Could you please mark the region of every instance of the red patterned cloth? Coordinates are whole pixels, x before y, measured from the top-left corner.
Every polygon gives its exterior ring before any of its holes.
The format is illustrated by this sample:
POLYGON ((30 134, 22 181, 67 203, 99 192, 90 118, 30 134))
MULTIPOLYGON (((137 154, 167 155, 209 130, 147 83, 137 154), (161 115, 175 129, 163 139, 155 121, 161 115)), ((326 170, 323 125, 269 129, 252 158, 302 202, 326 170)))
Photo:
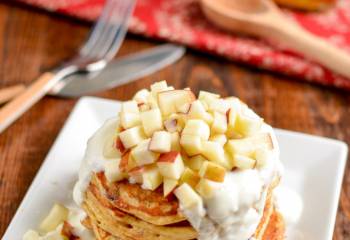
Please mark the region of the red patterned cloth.
MULTIPOLYGON (((134 15, 131 22, 129 31, 152 38, 162 39, 183 44, 193 48, 223 56, 230 59, 298 78, 307 81, 340 88, 350 90, 350 81, 331 72, 317 64, 309 61, 285 49, 273 47, 267 43, 256 39, 239 36, 219 30, 206 20, 201 11, 198 0, 138 0, 134 15)), ((304 13, 285 10, 285 14, 294 19, 309 31, 324 38, 344 50, 350 53, 350 0, 339 0, 336 7, 326 12, 320 13, 304 13)), ((105 0, 22 0, 21 1, 50 10, 89 20, 97 19, 105 0)))

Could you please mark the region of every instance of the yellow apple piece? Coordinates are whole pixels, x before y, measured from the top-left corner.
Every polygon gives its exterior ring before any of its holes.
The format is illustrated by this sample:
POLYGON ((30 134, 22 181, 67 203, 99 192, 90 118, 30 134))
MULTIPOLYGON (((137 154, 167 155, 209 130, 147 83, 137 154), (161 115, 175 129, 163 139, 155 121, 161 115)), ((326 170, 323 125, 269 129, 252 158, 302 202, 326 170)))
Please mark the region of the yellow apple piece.
POLYGON ((181 206, 186 209, 192 208, 196 206, 203 207, 203 201, 201 197, 195 192, 191 186, 185 183, 182 184, 182 185, 175 189, 174 193, 179 201, 181 206))
POLYGON ((173 132, 175 133, 171 133, 171 150, 174 151, 178 151, 178 153, 181 149, 180 142, 180 134, 177 132, 173 132))
POLYGON ((198 183, 200 179, 198 173, 187 167, 186 167, 182 174, 180 178, 180 183, 186 183, 190 185, 190 186, 194 188, 198 183))
POLYGON ((180 178, 184 170, 184 164, 180 153, 175 151, 171 151, 173 152, 165 153, 161 154, 157 162, 157 165, 162 176, 166 178, 176 179, 180 178))
POLYGON ((150 164, 155 163, 159 156, 159 154, 149 150, 149 146, 151 139, 147 139, 142 141, 136 146, 136 147, 131 150, 131 155, 139 167, 140 166, 146 165, 150 164))
POLYGON ((64 206, 56 203, 51 209, 49 213, 40 224, 39 226, 39 230, 44 232, 46 233, 55 230, 59 224, 60 224, 66 220, 67 220, 68 214, 69 214, 69 210, 64 206))
POLYGON ((103 152, 103 156, 106 158, 111 159, 120 158, 121 156, 121 154, 120 149, 119 151, 116 145, 118 136, 117 138, 116 134, 112 134, 106 138, 106 141, 104 145, 103 152))
POLYGON ((126 175, 120 168, 121 159, 119 158, 120 159, 116 159, 105 161, 104 164, 104 173, 108 182, 110 182, 110 183, 119 181, 125 178, 126 176, 126 175))
POLYGON ((171 148, 171 135, 169 132, 165 131, 156 131, 158 132, 154 132, 151 139, 149 147, 150 150, 155 152, 162 153, 170 152, 171 148))
POLYGON ((200 91, 199 94, 198 98, 202 103, 206 110, 208 110, 209 105, 214 101, 215 101, 215 100, 220 98, 220 95, 212 93, 205 91, 200 91))
POLYGON ((158 168, 154 165, 150 166, 147 166, 143 172, 142 173, 142 188, 148 190, 154 190, 160 186, 163 180, 158 168))
POLYGON ((180 144, 188 155, 191 156, 193 156, 201 153, 202 149, 202 142, 200 136, 182 134, 180 140, 180 144))
POLYGON ((209 139, 209 141, 217 142, 222 146, 224 146, 226 144, 227 140, 227 138, 225 134, 214 134, 216 135, 212 135, 209 139))
POLYGON ((40 236, 39 233, 33 230, 29 230, 23 235, 23 239, 21 240, 40 240, 40 236))
POLYGON ((132 169, 128 172, 129 178, 129 182, 133 184, 138 183, 138 184, 142 184, 143 182, 143 178, 142 174, 145 170, 145 166, 139 166, 141 167, 136 167, 132 169))
POLYGON ((210 133, 210 129, 207 123, 202 120, 194 119, 192 119, 187 121, 185 127, 182 132, 183 135, 188 135, 199 136, 203 142, 209 139, 210 133))
POLYGON ((178 185, 178 181, 174 179, 166 178, 164 178, 163 181, 163 193, 164 197, 168 196, 176 187, 178 185))
POLYGON ((145 132, 147 136, 151 137, 152 135, 155 131, 159 131, 163 129, 163 123, 161 113, 159 109, 157 108, 155 108, 148 111, 142 112, 140 115, 141 120, 144 131, 145 132))
POLYGON ((197 100, 190 104, 190 107, 187 114, 189 119, 199 119, 204 121, 208 124, 211 124, 213 120, 213 118, 206 110, 201 101, 197 100))
POLYGON ((245 170, 252 169, 254 168, 256 164, 256 160, 253 159, 249 157, 243 155, 235 154, 234 157, 234 163, 235 167, 240 168, 238 169, 245 170))
POLYGON ((235 126, 235 131, 244 136, 250 136, 256 134, 260 129, 263 123, 263 119, 256 117, 249 116, 246 114, 245 114, 242 113, 237 115, 235 126))
POLYGON ((229 153, 233 154, 231 155, 238 154, 253 157, 256 150, 256 149, 261 148, 269 150, 273 150, 273 144, 272 139, 269 133, 261 133, 253 136, 240 139, 237 139, 229 140, 225 146, 225 149, 227 149, 229 153))
POLYGON ((201 178, 201 179, 197 185, 196 185, 195 189, 204 199, 208 199, 213 197, 218 188, 221 186, 220 183, 216 182, 203 178, 201 178))
POLYGON ((213 121, 211 125, 211 134, 224 134, 227 130, 227 122, 226 115, 215 111, 213 114, 213 121))
POLYGON ((213 101, 211 101, 208 107, 208 111, 212 113, 215 112, 220 112, 222 114, 226 115, 227 110, 230 108, 229 103, 223 99, 213 99, 213 101))
POLYGON ((209 141, 205 141, 203 142, 202 143, 202 150, 201 154, 206 158, 209 160, 218 164, 229 170, 230 168, 231 170, 231 165, 225 154, 224 148, 222 147, 220 143, 216 142, 209 141))
POLYGON ((237 111, 236 109, 231 107, 227 112, 226 114, 227 120, 227 131, 226 133, 229 138, 233 138, 234 136, 238 134, 239 133, 236 133, 235 127, 237 115, 237 111))
POLYGON ((158 104, 163 116, 167 116, 173 113, 176 113, 180 107, 187 103, 191 103, 191 102, 195 101, 195 96, 192 91, 188 90, 168 90, 170 91, 165 91, 158 93, 158 104))
POLYGON ((121 112, 128 113, 135 113, 135 114, 139 113, 138 103, 134 100, 129 100, 131 101, 126 101, 121 104, 121 112))
POLYGON ((139 104, 143 104, 147 103, 147 100, 150 94, 150 92, 146 89, 142 89, 140 90, 134 95, 133 100, 134 100, 139 104))
POLYGON ((150 86, 151 92, 155 98, 156 96, 157 98, 157 94, 160 92, 168 90, 167 82, 163 80, 164 81, 160 81, 155 83, 150 86))
POLYGON ((196 155, 192 157, 188 160, 186 165, 190 168, 195 171, 199 171, 202 165, 206 160, 207 162, 207 159, 203 156, 199 154, 200 155, 196 155))
POLYGON ((137 126, 141 124, 140 115, 139 113, 121 112, 120 114, 120 118, 121 126, 125 129, 126 129, 137 126))
POLYGON ((144 136, 142 128, 139 126, 131 128, 121 132, 119 135, 119 137, 123 145, 126 149, 129 149, 135 146, 143 140, 144 140, 144 136))
POLYGON ((223 182, 225 178, 226 173, 226 169, 223 167, 215 163, 207 161, 205 161, 202 165, 199 172, 200 177, 204 178, 217 182, 223 182))

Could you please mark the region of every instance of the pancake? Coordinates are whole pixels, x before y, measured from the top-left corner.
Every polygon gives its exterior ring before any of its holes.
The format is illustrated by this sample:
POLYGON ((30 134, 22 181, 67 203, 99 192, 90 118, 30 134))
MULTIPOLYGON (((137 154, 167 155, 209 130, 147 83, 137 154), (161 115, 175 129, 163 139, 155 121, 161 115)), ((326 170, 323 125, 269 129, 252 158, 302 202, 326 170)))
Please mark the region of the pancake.
MULTIPOLYGON (((197 238, 197 233, 187 221, 177 211, 169 210, 171 206, 178 206, 176 198, 165 198, 160 191, 149 191, 142 189, 139 185, 126 182, 116 182, 109 185, 105 180, 104 173, 95 174, 86 192, 83 207, 89 217, 90 227, 94 232, 98 240, 111 240, 115 239, 128 240, 167 240, 171 239, 176 240, 188 240, 197 238), (157 225, 153 223, 156 218, 163 219, 156 221, 157 225), (128 201, 131 197, 134 201, 128 201), (136 207, 139 203, 142 207, 136 207), (146 206, 152 206, 149 210, 146 206), (145 199, 146 195, 151 198, 145 199), (126 204, 124 199, 128 199, 126 204), (161 207, 160 203, 164 204, 161 207)), ((284 239, 284 226, 283 219, 274 206, 272 194, 273 190, 279 183, 279 179, 277 178, 269 187, 266 199, 263 216, 254 236, 257 240, 280 239, 284 239)))

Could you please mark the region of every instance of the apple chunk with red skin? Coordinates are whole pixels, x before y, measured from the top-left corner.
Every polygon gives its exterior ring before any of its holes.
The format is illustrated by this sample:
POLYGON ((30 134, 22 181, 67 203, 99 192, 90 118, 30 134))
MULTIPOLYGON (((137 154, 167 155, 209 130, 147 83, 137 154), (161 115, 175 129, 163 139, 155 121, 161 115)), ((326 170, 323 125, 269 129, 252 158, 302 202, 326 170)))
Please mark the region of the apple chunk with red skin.
POLYGON ((184 164, 180 153, 175 151, 170 152, 162 154, 161 155, 157 162, 157 165, 161 174, 163 175, 163 177, 174 179, 179 179, 181 176, 184 170, 184 164))
POLYGON ((176 113, 180 107, 187 103, 191 103, 191 102, 195 101, 196 98, 192 91, 188 90, 172 90, 168 91, 165 91, 158 93, 158 105, 161 111, 163 116, 167 116, 171 114, 172 113, 176 113))

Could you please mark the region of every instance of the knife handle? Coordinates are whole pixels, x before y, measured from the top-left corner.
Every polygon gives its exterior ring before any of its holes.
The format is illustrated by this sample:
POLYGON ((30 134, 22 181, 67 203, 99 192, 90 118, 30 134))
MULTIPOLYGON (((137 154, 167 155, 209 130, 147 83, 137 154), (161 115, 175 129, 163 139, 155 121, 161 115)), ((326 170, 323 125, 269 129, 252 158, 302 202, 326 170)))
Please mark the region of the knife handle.
POLYGON ((12 99, 13 98, 18 95, 25 90, 25 85, 21 84, 17 84, 19 85, 10 86, 12 87, 7 87, 0 89, 0 105, 5 103, 12 99))
POLYGON ((19 95, 9 102, 3 107, 0 110, 0 134, 10 125, 16 120, 25 112, 43 97, 54 85, 60 79, 55 76, 57 75, 50 72, 48 72, 43 74, 24 91, 19 95))

